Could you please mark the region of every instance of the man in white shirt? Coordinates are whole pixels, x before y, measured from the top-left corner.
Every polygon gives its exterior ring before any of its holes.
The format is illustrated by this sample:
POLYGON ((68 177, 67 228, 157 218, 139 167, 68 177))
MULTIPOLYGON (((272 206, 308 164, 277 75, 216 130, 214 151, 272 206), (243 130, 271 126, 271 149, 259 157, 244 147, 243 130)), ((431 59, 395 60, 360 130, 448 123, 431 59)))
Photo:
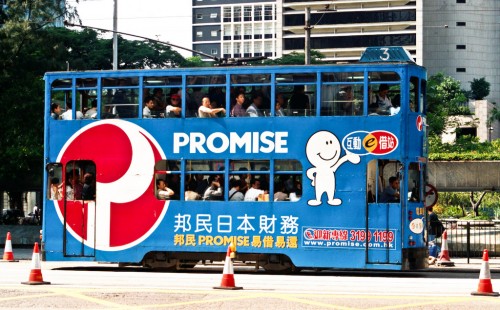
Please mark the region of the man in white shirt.
POLYGON ((223 108, 218 108, 212 109, 211 107, 211 103, 209 97, 203 97, 202 100, 202 104, 199 108, 198 110, 198 114, 200 118, 208 118, 217 117, 217 113, 221 112, 225 114, 225 109, 223 108))
MULTIPOLYGON (((65 112, 61 114, 61 119, 64 120, 71 120, 73 119, 72 114, 72 106, 71 102, 67 102, 66 106, 66 110, 65 112)), ((76 119, 83 119, 83 113, 80 111, 76 111, 76 119)))
POLYGON ((260 189, 260 181, 257 179, 252 179, 251 183, 251 187, 249 188, 245 194, 244 202, 245 201, 257 201, 259 195, 265 193, 265 191, 260 189))

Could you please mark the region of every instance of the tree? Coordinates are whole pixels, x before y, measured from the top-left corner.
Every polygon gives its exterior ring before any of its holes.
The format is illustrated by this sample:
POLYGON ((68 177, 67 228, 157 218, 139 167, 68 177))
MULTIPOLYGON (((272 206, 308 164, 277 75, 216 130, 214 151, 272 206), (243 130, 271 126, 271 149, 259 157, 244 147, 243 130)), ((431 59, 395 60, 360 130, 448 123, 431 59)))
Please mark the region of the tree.
POLYGON ((474 99, 479 100, 481 100, 488 96, 490 92, 490 83, 486 81, 485 77, 483 77, 479 79, 474 78, 472 82, 470 82, 471 89, 472 93, 474 99))
MULTIPOLYGON (((77 17, 77 12, 62 0, 31 0, 29 1, 9 1, 7 10, 0 14, 3 24, 0 28, 0 79, 0 113, 2 119, 0 126, 0 191, 7 191, 11 200, 11 208, 22 209, 22 193, 29 190, 40 190, 42 185, 43 167, 44 84, 43 79, 45 72, 66 70, 68 65, 74 70, 100 70, 112 68, 112 39, 101 39, 97 32, 89 30, 79 32, 53 26, 56 20, 77 17)), ((166 46, 145 41, 129 41, 119 38, 120 55, 119 64, 120 68, 160 68, 178 66, 184 62, 183 57, 166 46)))
POLYGON ((43 45, 43 41, 38 34, 51 25, 60 17, 76 17, 76 12, 62 0, 33 0, 29 1, 8 1, 6 8, 2 13, 2 25, 0 29, 0 80, 0 114, 2 118, 0 125, 0 189, 9 193, 11 208, 22 209, 22 191, 40 189, 43 169, 43 76, 45 64, 44 57, 38 53, 38 48, 43 45))
POLYGON ((430 77, 427 84, 427 116, 430 135, 440 135, 443 131, 446 125, 446 118, 451 115, 470 115, 471 113, 468 107, 463 104, 468 101, 460 86, 460 82, 442 73, 438 73, 430 77))
MULTIPOLYGON (((296 65, 305 64, 305 55, 306 54, 302 53, 293 52, 282 56, 281 58, 277 58, 273 60, 269 59, 264 61, 263 64, 268 65, 296 65)), ((317 64, 324 63, 320 60, 325 56, 319 52, 315 50, 311 50, 311 64, 317 64)))

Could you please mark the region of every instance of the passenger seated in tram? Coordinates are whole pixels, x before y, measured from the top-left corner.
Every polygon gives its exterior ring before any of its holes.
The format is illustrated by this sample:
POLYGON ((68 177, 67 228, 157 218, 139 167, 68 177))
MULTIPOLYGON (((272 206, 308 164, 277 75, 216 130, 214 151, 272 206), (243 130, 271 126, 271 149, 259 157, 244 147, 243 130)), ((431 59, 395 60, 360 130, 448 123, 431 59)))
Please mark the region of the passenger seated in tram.
POLYGON ((386 203, 395 203, 400 201, 400 191, 399 193, 400 185, 399 178, 395 176, 393 176, 389 178, 389 184, 383 191, 380 196, 379 201, 379 202, 386 203))
POLYGON ((156 181, 157 191, 157 199, 164 200, 170 199, 174 194, 174 191, 171 189, 167 187, 165 180, 161 179, 159 179, 156 181))
POLYGON ((202 100, 202 105, 199 107, 198 112, 198 116, 201 118, 211 118, 218 117, 218 113, 222 112, 224 114, 226 109, 222 108, 212 108, 211 104, 210 99, 208 96, 204 96, 202 100))
POLYGON ((388 96, 389 90, 389 86, 386 84, 380 84, 378 92, 370 98, 369 113, 373 114, 384 115, 389 115, 390 111, 389 110, 392 105, 391 99, 388 96))
POLYGON ((143 118, 152 118, 153 116, 153 112, 155 104, 154 98, 151 96, 149 96, 144 99, 144 105, 145 105, 143 109, 143 118))
POLYGON ((166 111, 166 117, 170 117, 177 118, 181 117, 182 108, 181 107, 181 97, 177 94, 173 93, 170 97, 170 102, 168 106, 167 104, 166 111))
POLYGON ((223 194, 222 177, 219 175, 210 175, 208 182, 210 184, 208 188, 206 189, 204 194, 203 196, 203 200, 223 200, 223 194))
POLYGON ((254 117, 260 117, 265 115, 261 109, 262 104, 263 96, 261 93, 257 92, 253 94, 252 99, 252 104, 247 108, 246 112, 247 116, 254 117))

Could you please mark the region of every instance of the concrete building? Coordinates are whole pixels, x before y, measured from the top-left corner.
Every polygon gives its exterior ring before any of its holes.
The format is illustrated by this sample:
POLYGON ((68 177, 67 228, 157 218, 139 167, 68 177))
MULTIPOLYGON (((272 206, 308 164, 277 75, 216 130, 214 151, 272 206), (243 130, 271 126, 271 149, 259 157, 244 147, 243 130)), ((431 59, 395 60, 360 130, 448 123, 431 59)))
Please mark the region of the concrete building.
POLYGON ((460 81, 463 89, 469 90, 471 81, 475 78, 485 77, 490 84, 490 95, 484 99, 494 103, 500 103, 500 1, 496 0, 423 0, 423 64, 428 70, 429 75, 441 72, 460 81))
POLYGON ((421 44, 418 44, 422 26, 421 19, 421 0, 393 0, 319 1, 277 0, 277 6, 283 8, 283 53, 298 52, 304 52, 305 33, 304 29, 306 12, 306 8, 310 8, 311 42, 311 49, 319 51, 326 56, 326 60, 345 62, 357 61, 366 47, 371 46, 402 46, 408 50, 417 63, 421 64, 422 56, 421 44))
POLYGON ((277 17, 281 15, 277 8, 276 1, 248 0, 193 0, 193 49, 217 57, 234 58, 260 56, 266 56, 270 58, 280 57, 282 48, 281 43, 281 24, 277 17))
POLYGON ((308 1, 286 0, 265 1, 259 0, 193 0, 193 49, 219 57, 265 56, 273 58, 292 52, 303 52, 305 44, 305 24, 306 8, 310 8, 311 36, 311 48, 320 52, 326 56, 326 60, 341 61, 357 61, 367 46, 404 46, 417 62, 421 64, 422 48, 417 44, 421 26, 421 10, 418 10, 421 0, 404 0, 308 1))

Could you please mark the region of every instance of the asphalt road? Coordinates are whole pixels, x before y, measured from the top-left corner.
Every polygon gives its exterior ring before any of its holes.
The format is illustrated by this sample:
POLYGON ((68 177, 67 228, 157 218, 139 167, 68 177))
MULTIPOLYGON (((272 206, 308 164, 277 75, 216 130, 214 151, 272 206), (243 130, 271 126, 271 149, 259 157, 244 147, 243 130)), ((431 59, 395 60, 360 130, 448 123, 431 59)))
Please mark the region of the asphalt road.
MULTIPOLYGON (((500 297, 471 297, 470 292, 476 290, 479 282, 477 269, 434 269, 424 272, 362 272, 342 271, 304 272, 294 275, 271 275, 235 264, 235 282, 242 290, 217 290, 212 287, 220 285, 222 278, 222 264, 212 267, 198 267, 193 270, 178 272, 156 272, 135 267, 120 268, 114 264, 41 262, 43 278, 52 284, 32 286, 20 284, 28 280, 32 267, 31 260, 21 260, 15 263, 0 263, 0 308, 5 309, 109 309, 267 309, 476 309, 500 309, 500 297)), ((491 279, 494 289, 500 289, 500 280, 491 279)), ((498 276, 496 262, 491 275, 498 276)))

